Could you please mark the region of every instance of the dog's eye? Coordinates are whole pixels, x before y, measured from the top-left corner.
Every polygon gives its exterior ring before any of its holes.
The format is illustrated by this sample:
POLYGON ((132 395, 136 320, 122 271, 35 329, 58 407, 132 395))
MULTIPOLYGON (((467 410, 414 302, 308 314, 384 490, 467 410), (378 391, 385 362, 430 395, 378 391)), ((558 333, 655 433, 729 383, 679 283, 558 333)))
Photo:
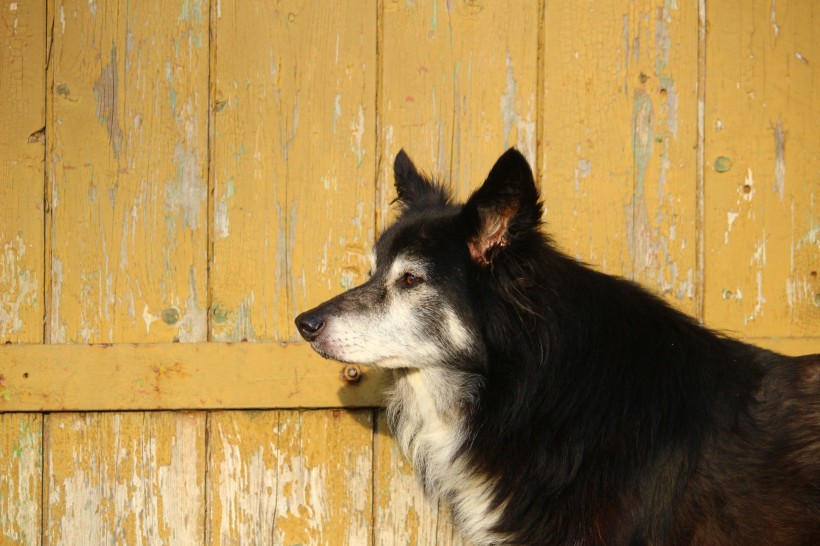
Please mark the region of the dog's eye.
POLYGON ((406 287, 410 287, 415 286, 421 283, 422 281, 421 277, 409 272, 408 272, 403 275, 401 282, 402 286, 406 287))

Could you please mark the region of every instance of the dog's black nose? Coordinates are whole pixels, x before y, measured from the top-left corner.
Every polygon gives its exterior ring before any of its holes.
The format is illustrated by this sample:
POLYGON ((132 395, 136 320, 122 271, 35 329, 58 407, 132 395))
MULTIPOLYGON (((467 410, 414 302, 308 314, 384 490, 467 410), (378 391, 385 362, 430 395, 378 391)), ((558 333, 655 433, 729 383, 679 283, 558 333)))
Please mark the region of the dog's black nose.
POLYGON ((295 322, 298 330, 304 339, 308 341, 314 341, 318 336, 325 324, 325 323, 321 316, 318 314, 307 312, 296 317, 295 322))

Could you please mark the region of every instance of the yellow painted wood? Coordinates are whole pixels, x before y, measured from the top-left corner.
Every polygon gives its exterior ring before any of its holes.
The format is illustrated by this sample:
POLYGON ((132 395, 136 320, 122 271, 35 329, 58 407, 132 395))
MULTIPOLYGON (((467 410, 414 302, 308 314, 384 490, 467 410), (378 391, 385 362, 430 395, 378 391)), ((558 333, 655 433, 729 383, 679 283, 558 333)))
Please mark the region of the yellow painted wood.
POLYGON ((49 7, 53 17, 53 41, 49 65, 50 109, 47 129, 51 219, 49 229, 52 249, 49 330, 50 342, 105 342, 206 341, 207 195, 208 3, 151 1, 151 2, 54 0, 49 7))
POLYGON ((324 360, 304 344, 198 344, 128 344, 85 346, 12 345, 0 346, 0 371, 3 375, 0 411, 29 411, 173 409, 375 406, 379 405, 388 373, 361 366, 358 383, 351 383, 343 378, 344 366, 324 360))
POLYGON ((820 86, 818 82, 820 51, 820 4, 812 0, 785 2, 756 0, 746 3, 742 9, 730 2, 707 2, 707 18, 705 144, 706 225, 705 230, 706 321, 709 325, 747 336, 817 336, 820 331, 820 158, 820 133, 817 129, 820 116, 820 86))
POLYGON ((392 166, 396 153, 403 147, 419 168, 449 184, 463 199, 484 180, 496 158, 508 147, 517 146, 534 165, 536 154, 536 95, 538 32, 538 2, 534 0, 515 2, 451 2, 425 0, 412 2, 384 1, 382 9, 382 30, 379 42, 382 71, 379 102, 380 108, 379 223, 381 230, 387 221, 389 204, 394 196, 392 166))
POLYGON ((757 346, 787 355, 796 356, 814 354, 820 354, 820 337, 804 338, 756 338, 746 339, 747 342, 757 346))
POLYGON ((51 414, 46 418, 45 479, 44 495, 46 506, 43 543, 56 545, 103 544, 143 545, 154 544, 204 544, 204 528, 205 413, 132 412, 120 413, 51 414))
MULTIPOLYGON (((124 410, 214 408, 372 407, 380 405, 390 380, 389 372, 369 367, 356 368, 360 378, 355 384, 343 379, 345 366, 323 360, 305 345, 253 344, 212 344, 168 344, 92 346, 67 345, 63 346, 19 345, 0 346, 3 379, 0 388, 0 411, 124 410)), ((820 337, 810 338, 748 338, 747 342, 792 355, 820 353, 820 337)))
POLYGON ((215 412, 210 415, 208 478, 208 544, 284 544, 357 546, 371 544, 372 411, 368 410, 352 411, 319 411, 215 412))
MULTIPOLYGON (((0 343, 39 343, 43 342, 44 286, 44 187, 45 181, 44 156, 46 32, 46 7, 44 2, 8 2, 0 5, 0 131, 0 343)), ((0 414, 0 544, 40 545, 42 462, 42 416, 35 414, 0 414)), ((0 359, 0 406, 9 396, 4 366, 0 359)))
POLYGON ((543 66, 544 73, 541 159, 547 224, 559 247, 602 270, 635 279, 688 313, 695 313, 699 274, 696 254, 698 242, 696 175, 698 35, 696 3, 655 0, 627 2, 564 1, 546 3, 543 66))
POLYGON ((213 150, 214 194, 211 333, 214 340, 299 340, 292 319, 299 313, 364 280, 369 264, 366 253, 373 240, 375 151, 376 1, 316 2, 295 1, 251 3, 233 0, 219 2, 214 14, 213 83, 215 90, 213 150))
POLYGON ((423 546, 461 546, 466 544, 454 529, 449 511, 444 504, 426 497, 422 488, 416 480, 410 463, 404 456, 390 430, 384 412, 379 412, 374 442, 374 508, 375 512, 374 525, 375 544, 382 546, 401 546, 409 544, 423 546))
POLYGON ((42 416, 38 414, 0 414, 0 544, 15 544, 36 545, 40 544, 41 518, 42 449, 42 416))
POLYGON ((2 69, 0 80, 0 202, 0 342, 41 342, 43 334, 43 292, 44 272, 43 203, 45 176, 43 164, 45 114, 43 97, 45 93, 45 5, 41 2, 15 2, 1 6, 2 20, 0 27, 0 65, 2 69))

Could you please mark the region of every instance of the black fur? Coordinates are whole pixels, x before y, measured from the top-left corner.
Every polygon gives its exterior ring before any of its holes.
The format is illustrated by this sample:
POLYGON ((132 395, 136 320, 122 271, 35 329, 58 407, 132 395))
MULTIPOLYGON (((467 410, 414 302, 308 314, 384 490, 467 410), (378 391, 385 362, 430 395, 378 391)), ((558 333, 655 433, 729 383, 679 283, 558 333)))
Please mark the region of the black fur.
POLYGON ((792 358, 754 347, 712 332, 631 282, 594 271, 559 252, 541 230, 542 208, 529 166, 521 154, 511 149, 500 158, 487 180, 463 206, 452 205, 445 191, 422 177, 402 151, 396 159, 395 174, 403 215, 381 238, 379 256, 411 246, 435 263, 437 284, 476 336, 473 351, 446 364, 476 379, 472 384, 481 386, 475 396, 461 398, 467 431, 457 456, 494 483, 493 500, 504 509, 495 530, 511 544, 544 545, 820 545, 820 355, 792 358))

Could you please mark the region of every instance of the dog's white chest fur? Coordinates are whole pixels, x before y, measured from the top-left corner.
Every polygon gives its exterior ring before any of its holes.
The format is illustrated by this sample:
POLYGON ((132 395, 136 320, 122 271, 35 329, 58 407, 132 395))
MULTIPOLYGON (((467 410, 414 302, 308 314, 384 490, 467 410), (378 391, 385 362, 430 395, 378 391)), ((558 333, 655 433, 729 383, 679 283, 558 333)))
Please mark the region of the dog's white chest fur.
POLYGON ((491 485, 488 480, 471 471, 462 459, 455 456, 465 440, 465 430, 462 413, 453 394, 460 387, 448 373, 431 369, 405 371, 398 373, 395 390, 388 407, 399 444, 412 463, 428 494, 445 499, 450 504, 461 531, 477 543, 499 543, 501 538, 490 531, 499 518, 499 509, 493 509, 491 501, 491 485))

